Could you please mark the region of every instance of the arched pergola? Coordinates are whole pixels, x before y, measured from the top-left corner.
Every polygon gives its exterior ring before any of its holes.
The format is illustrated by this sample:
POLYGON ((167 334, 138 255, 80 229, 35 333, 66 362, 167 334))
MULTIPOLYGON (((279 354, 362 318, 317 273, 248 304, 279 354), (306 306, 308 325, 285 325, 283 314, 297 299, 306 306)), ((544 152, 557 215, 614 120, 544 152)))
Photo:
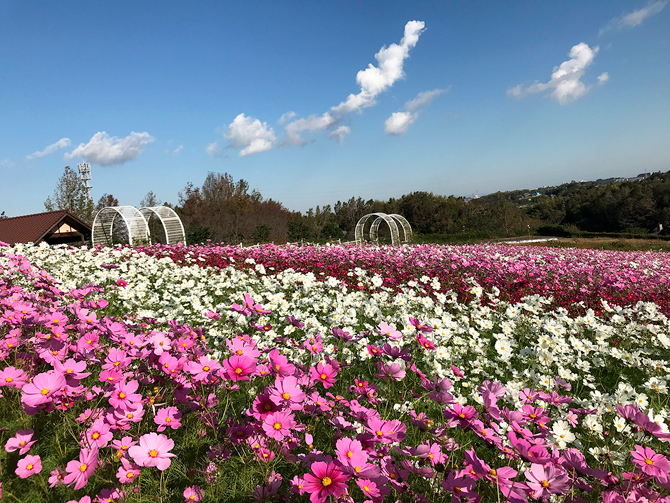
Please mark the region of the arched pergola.
POLYGON ((135 244, 149 243, 149 230, 147 222, 142 213, 133 206, 117 206, 104 208, 97 213, 93 222, 92 235, 92 244, 104 244, 109 246, 113 245, 115 241, 127 241, 131 246, 135 244), (121 223, 123 226, 119 227, 121 223))
POLYGON ((147 222, 152 242, 155 243, 159 241, 157 233, 154 232, 153 222, 158 218, 164 232, 165 244, 175 244, 180 242, 185 243, 185 234, 182 222, 177 214, 169 206, 156 206, 152 207, 144 207, 139 210, 147 222))
POLYGON ((362 217, 358 222, 355 229, 355 236, 356 244, 362 244, 364 240, 365 225, 372 217, 376 217, 371 226, 369 235, 371 241, 376 241, 378 237, 378 231, 382 222, 386 222, 389 228, 391 235, 391 240, 392 244, 400 242, 398 223, 402 226, 405 241, 411 238, 411 227, 405 218, 396 214, 388 215, 384 213, 370 213, 362 217))
MULTIPOLYGON (((402 215, 396 214, 389 214, 388 217, 390 217, 394 220, 400 225, 399 229, 402 228, 403 234, 403 239, 398 241, 409 241, 412 236, 412 232, 411 227, 409 223, 402 215)), ((383 217, 379 216, 374 220, 370 229, 370 240, 375 242, 378 238, 378 231, 380 226, 382 222, 386 221, 383 217)))

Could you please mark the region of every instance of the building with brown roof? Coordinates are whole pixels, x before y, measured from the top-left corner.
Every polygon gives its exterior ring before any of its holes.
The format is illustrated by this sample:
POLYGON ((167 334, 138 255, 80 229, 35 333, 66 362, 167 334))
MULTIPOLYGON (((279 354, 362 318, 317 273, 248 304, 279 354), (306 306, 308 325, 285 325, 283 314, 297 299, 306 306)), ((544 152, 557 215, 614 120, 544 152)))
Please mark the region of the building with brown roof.
POLYGON ((44 241, 49 244, 82 244, 91 239, 91 225, 81 219, 67 210, 59 210, 48 212, 9 218, 0 219, 0 241, 11 244, 32 242, 36 244, 44 241))

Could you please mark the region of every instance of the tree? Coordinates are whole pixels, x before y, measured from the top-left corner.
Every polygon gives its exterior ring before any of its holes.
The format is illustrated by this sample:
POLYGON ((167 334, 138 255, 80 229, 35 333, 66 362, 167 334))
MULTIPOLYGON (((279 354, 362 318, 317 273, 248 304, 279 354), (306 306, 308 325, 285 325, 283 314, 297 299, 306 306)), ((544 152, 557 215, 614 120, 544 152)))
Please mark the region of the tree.
POLYGON ((83 220, 89 222, 93 220, 94 205, 92 200, 89 196, 83 181, 79 177, 77 173, 66 165, 63 176, 59 179, 58 184, 53 194, 53 198, 48 196, 44 204, 47 211, 53 211, 65 209, 76 215, 83 220))
POLYGON ((160 206, 161 202, 160 200, 153 191, 149 191, 144 197, 140 203, 139 208, 160 206))
POLYGON ((95 213, 97 213, 104 208, 109 207, 119 206, 119 202, 117 198, 110 194, 105 193, 98 201, 95 207, 95 213))

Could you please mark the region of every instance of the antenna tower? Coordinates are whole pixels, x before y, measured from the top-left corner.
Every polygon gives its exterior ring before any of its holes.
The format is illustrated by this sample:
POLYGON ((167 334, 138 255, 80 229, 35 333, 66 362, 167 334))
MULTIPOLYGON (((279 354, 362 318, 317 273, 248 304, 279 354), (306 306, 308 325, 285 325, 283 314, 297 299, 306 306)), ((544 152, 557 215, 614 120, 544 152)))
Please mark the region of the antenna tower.
POLYGON ((80 174, 80 178, 84 183, 87 190, 88 198, 91 199, 91 192, 92 186, 90 185, 91 175, 91 170, 90 163, 86 162, 84 163, 78 163, 78 170, 80 174))

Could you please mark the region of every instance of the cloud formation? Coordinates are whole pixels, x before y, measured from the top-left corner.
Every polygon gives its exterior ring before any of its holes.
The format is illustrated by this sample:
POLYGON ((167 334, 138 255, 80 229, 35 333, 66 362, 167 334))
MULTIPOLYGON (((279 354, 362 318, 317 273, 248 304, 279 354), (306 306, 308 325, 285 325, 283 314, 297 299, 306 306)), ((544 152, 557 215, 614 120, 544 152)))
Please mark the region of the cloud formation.
POLYGON ((184 147, 183 145, 179 145, 176 149, 173 150, 172 154, 176 156, 182 151, 184 147))
POLYGON ((329 138, 335 140, 341 145, 343 145, 345 137, 349 134, 351 130, 349 126, 341 125, 329 133, 329 138))
MULTIPOLYGON (((506 95, 520 99, 528 95, 548 91, 553 99, 563 105, 574 101, 585 95, 593 86, 587 86, 581 80, 586 70, 591 64, 599 51, 599 47, 590 48, 586 43, 580 43, 572 47, 569 55, 570 59, 564 62, 559 66, 554 68, 550 81, 546 83, 536 82, 526 87, 520 84, 508 90, 506 95)), ((609 79, 609 75, 605 72, 598 77, 598 85, 602 85, 609 79)))
POLYGON ((611 19, 608 24, 599 30, 599 35, 601 35, 612 30, 620 31, 620 30, 632 28, 641 24, 647 18, 657 14, 665 7, 668 2, 666 1, 658 1, 651 3, 640 9, 621 16, 611 19))
POLYGON ((387 47, 383 46, 375 56, 378 65, 369 64, 367 68, 357 73, 356 81, 360 88, 360 93, 350 94, 344 101, 322 114, 291 120, 295 116, 295 112, 288 112, 279 119, 280 124, 285 124, 285 138, 283 142, 278 142, 272 128, 256 119, 240 114, 228 127, 228 132, 224 136, 230 140, 229 148, 241 148, 240 156, 248 155, 280 146, 303 145, 307 143, 302 136, 302 132, 316 132, 332 129, 328 137, 342 144, 346 135, 350 133, 350 126, 337 125, 345 115, 358 111, 376 104, 376 97, 390 87, 399 79, 404 77, 404 61, 409 57, 409 52, 416 44, 425 27, 423 21, 410 21, 405 25, 403 37, 399 44, 394 43, 387 47))
POLYGON ((428 106, 438 96, 448 91, 448 89, 436 89, 434 90, 421 92, 416 98, 407 102, 404 106, 404 111, 393 113, 385 122, 385 133, 391 135, 399 136, 405 134, 409 126, 416 121, 421 110, 428 106))
POLYGON ((277 142, 274 130, 270 127, 266 123, 252 117, 248 117, 243 113, 237 116, 228 128, 228 132, 223 136, 230 141, 228 147, 242 149, 238 155, 244 156, 265 151, 271 149, 277 142))
POLYGON ((48 146, 41 151, 37 151, 25 157, 30 160, 37 158, 41 158, 51 154, 62 148, 70 147, 71 143, 70 138, 62 138, 54 143, 48 146))
POLYGON ((111 166, 125 163, 137 157, 144 149, 148 145, 154 142, 154 138, 146 132, 132 132, 125 138, 111 137, 104 131, 95 134, 87 144, 82 143, 71 152, 64 155, 65 160, 69 160, 80 156, 84 161, 103 166, 111 166))
POLYGON ((223 157, 223 154, 219 145, 217 141, 216 141, 207 145, 205 149, 206 153, 212 157, 217 158, 223 157))

